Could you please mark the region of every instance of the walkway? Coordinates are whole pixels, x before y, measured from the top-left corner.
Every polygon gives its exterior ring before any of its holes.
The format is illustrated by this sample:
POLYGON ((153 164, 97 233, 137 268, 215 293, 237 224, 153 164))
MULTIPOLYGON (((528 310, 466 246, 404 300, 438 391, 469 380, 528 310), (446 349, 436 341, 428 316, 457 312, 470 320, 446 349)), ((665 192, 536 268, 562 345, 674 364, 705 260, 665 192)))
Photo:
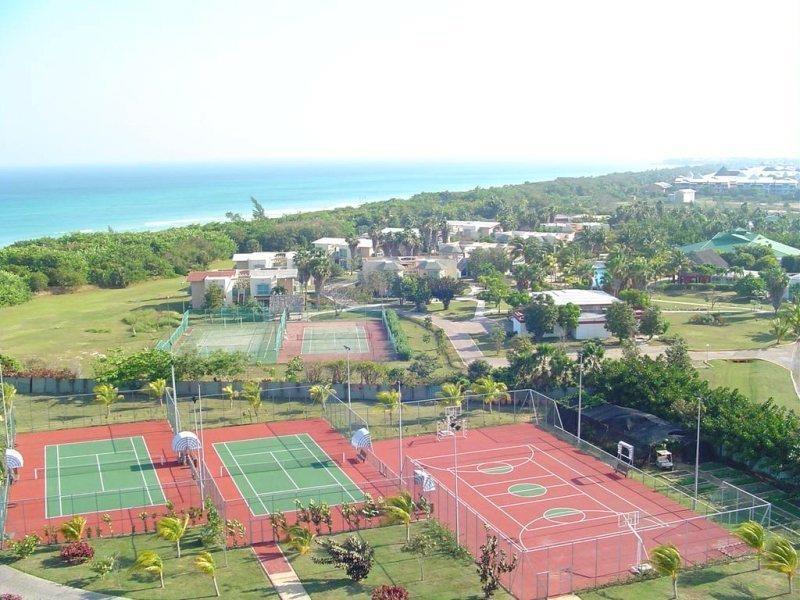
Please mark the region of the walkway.
POLYGON ((28 574, 5 565, 0 565, 0 594, 9 593, 20 595, 26 600, 50 600, 54 598, 61 600, 100 600, 117 598, 97 593, 69 587, 28 574))
POLYGON ((278 545, 273 542, 255 544, 252 548, 262 568, 278 594, 281 600, 311 600, 296 573, 278 545))

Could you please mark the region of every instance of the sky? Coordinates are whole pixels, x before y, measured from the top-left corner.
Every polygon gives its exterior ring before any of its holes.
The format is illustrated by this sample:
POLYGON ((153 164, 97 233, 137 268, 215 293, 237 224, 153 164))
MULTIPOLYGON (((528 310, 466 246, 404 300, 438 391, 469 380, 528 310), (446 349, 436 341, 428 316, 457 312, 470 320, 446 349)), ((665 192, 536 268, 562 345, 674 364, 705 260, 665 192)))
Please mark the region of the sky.
POLYGON ((743 156, 792 157, 800 155, 800 6, 796 0, 730 1, 703 0, 509 1, 253 1, 1 0, 0 5, 0 166, 282 159, 390 160, 657 161, 670 158, 743 156))

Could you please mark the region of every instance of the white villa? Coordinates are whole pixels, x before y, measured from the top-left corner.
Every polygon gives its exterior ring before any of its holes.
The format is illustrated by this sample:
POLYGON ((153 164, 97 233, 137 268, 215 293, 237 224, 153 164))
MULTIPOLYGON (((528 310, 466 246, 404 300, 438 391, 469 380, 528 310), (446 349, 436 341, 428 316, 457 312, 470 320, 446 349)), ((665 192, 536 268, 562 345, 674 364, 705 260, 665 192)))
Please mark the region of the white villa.
POLYGON ((483 221, 470 221, 448 220, 447 224, 450 234, 456 238, 468 240, 477 240, 483 237, 492 235, 496 231, 501 230, 499 222, 483 221))
POLYGON ((233 255, 232 260, 236 269, 244 269, 248 270, 257 269, 265 269, 294 268, 294 259, 297 252, 255 252, 251 253, 238 253, 233 255))
MULTIPOLYGON (((555 305, 559 306, 571 303, 576 305, 581 309, 578 325, 573 334, 574 339, 578 340, 597 339, 607 339, 611 335, 609 331, 605 329, 605 311, 610 305, 621 301, 605 292, 599 290, 565 289, 533 293, 532 297, 543 293, 553 298, 555 305)), ((517 334, 527 334, 523 311, 515 311, 510 317, 512 331, 517 334)), ((565 333, 560 326, 556 325, 554 330, 545 337, 564 337, 565 333)))
POLYGON ((410 256, 406 257, 382 257, 365 259, 362 263, 362 267, 360 275, 362 281, 372 273, 378 272, 391 273, 400 276, 410 273, 414 273, 432 278, 438 278, 448 276, 456 278, 460 278, 460 272, 456 261, 447 258, 420 256, 410 256))
MULTIPOLYGON (((316 240, 312 243, 314 247, 322 250, 331 256, 334 261, 346 268, 351 268, 353 257, 350 252, 350 248, 345 238, 324 237, 316 240)), ((368 238, 358 238, 358 244, 356 248, 356 255, 364 259, 374 256, 375 253, 372 245, 372 241, 368 238)))

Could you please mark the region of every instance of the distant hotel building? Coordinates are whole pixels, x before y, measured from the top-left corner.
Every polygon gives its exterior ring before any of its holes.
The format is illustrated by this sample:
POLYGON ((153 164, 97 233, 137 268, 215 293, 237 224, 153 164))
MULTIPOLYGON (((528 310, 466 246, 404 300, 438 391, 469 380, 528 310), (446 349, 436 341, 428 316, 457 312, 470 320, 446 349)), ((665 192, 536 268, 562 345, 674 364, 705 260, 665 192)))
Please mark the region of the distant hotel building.
POLYGON ((724 167, 713 173, 697 176, 693 175, 677 177, 674 182, 675 186, 697 190, 701 189, 719 192, 728 191, 734 189, 762 189, 771 193, 790 195, 800 190, 800 172, 796 166, 757 166, 738 170, 731 170, 724 167))

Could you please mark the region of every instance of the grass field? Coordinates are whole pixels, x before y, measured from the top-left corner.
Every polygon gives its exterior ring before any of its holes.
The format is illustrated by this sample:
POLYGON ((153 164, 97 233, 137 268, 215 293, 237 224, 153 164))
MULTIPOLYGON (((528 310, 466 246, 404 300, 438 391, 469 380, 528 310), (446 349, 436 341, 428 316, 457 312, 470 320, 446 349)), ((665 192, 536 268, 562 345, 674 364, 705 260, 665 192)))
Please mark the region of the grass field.
MULTIPOLYGON (((61 547, 43 547, 27 558, 13 562, 7 552, 2 557, 2 562, 27 573, 66 585, 113 596, 140 599, 162 598, 166 600, 177 600, 215 597, 214 589, 210 578, 199 573, 193 564, 196 554, 202 549, 195 530, 190 529, 181 544, 183 557, 177 560, 174 544, 161 540, 152 535, 141 535, 89 540, 95 549, 95 558, 103 558, 115 554, 119 555, 118 568, 103 579, 98 579, 86 564, 71 566, 64 564, 57 555, 61 547), (130 574, 126 571, 134 562, 136 554, 144 550, 153 550, 160 555, 164 563, 165 588, 160 590, 158 578, 144 574, 130 574)), ((218 569, 217 576, 222 598, 268 598, 277 600, 278 595, 269 583, 250 548, 228 550, 228 566, 225 567, 222 551, 213 552, 218 569)))
POLYGON ((182 311, 188 304, 185 277, 142 282, 123 289, 106 289, 88 288, 68 294, 40 295, 21 305, 0 308, 0 346, 3 352, 22 360, 38 358, 49 366, 75 369, 80 375, 91 376, 91 363, 98 354, 117 347, 127 351, 137 350, 150 345, 172 332, 170 327, 133 334, 129 325, 122 320, 146 309, 161 311, 182 311))
MULTIPOLYGON (((785 576, 763 569, 757 572, 754 558, 741 561, 689 571, 679 575, 678 582, 679 597, 683 600, 705 600, 711 598, 730 600, 747 599, 785 598, 796 597, 788 595, 788 584, 785 576)), ((672 598, 671 579, 662 577, 655 579, 610 587, 598 590, 580 593, 581 600, 598 600, 602 599, 625 600, 640 600, 654 598, 672 598)))
MULTIPOLYGON (((349 580, 341 570, 328 565, 314 564, 309 555, 301 556, 291 551, 284 545, 284 550, 310 596, 316 600, 369 599, 373 588, 383 584, 399 585, 407 588, 411 598, 440 599, 477 599, 482 597, 479 581, 474 567, 470 561, 461 561, 448 556, 435 554, 424 557, 422 561, 424 580, 420 579, 420 562, 414 554, 402 552, 406 534, 404 525, 361 530, 358 534, 375 548, 375 561, 369 576, 361 582, 355 583, 349 580)), ((510 597, 501 589, 493 597, 502 599, 510 597)), ((422 523, 413 523, 412 535, 421 529, 422 523)), ((337 535, 335 539, 343 539, 347 535, 337 535)))
POLYGON ((722 386, 737 389, 746 396, 756 401, 763 402, 772 397, 777 404, 791 408, 800 414, 800 400, 795 392, 789 372, 785 369, 775 364, 761 360, 752 360, 735 362, 728 360, 711 360, 709 368, 699 368, 699 374, 713 386, 722 386))
POLYGON ((440 302, 434 302, 426 307, 426 312, 452 321, 464 321, 472 319, 475 314, 476 302, 465 300, 453 300, 450 304, 449 308, 445 310, 440 302))
POLYGON ((664 315, 665 319, 671 324, 667 333, 680 335, 685 338, 691 350, 705 350, 707 343, 710 350, 726 350, 763 348, 771 345, 775 342, 775 338, 769 331, 771 314, 737 313, 721 313, 728 324, 721 326, 699 325, 689 323, 692 314, 669 313, 664 315))

